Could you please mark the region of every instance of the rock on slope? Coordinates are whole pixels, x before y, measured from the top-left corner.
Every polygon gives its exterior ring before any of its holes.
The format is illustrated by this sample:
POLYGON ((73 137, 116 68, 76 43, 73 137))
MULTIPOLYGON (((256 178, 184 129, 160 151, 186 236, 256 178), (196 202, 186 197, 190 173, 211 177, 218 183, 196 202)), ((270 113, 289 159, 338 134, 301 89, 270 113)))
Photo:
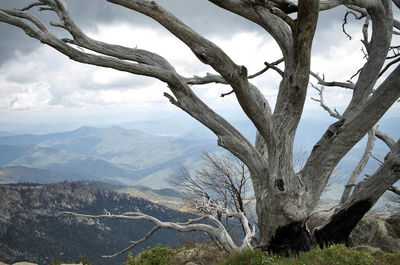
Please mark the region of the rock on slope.
POLYGON ((389 252, 400 252, 400 212, 388 218, 381 218, 377 216, 368 216, 363 218, 352 232, 350 235, 349 242, 350 246, 366 245, 381 249, 382 251, 389 252))

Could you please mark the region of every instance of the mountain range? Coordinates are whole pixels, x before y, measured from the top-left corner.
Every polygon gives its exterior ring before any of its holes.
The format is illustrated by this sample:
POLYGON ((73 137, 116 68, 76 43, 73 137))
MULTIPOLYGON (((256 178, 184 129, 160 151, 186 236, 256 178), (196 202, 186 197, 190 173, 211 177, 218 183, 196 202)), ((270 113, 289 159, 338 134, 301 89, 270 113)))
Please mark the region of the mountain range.
MULTIPOLYGON (((198 168, 202 165, 201 156, 203 152, 223 151, 217 145, 217 139, 209 130, 197 122, 189 119, 138 121, 106 127, 92 127, 86 126, 70 131, 40 134, 18 134, 18 130, 14 131, 6 130, 14 128, 9 124, 0 124, 2 131, 0 135, 0 183, 16 183, 20 182, 51 183, 64 180, 94 180, 117 184, 134 185, 143 185, 158 189, 168 186, 167 179, 182 165, 192 169, 198 168)), ((300 122, 295 141, 295 153, 303 154, 304 160, 315 144, 333 120, 331 118, 324 120, 310 120, 304 119, 300 122)), ((338 187, 331 198, 336 197, 343 187, 343 183, 359 160, 365 145, 365 139, 353 148, 342 160, 338 167, 342 173, 343 179, 338 179, 338 187)), ((384 118, 380 123, 380 130, 391 135, 397 140, 400 136, 400 125, 399 118, 384 118)), ((255 127, 247 120, 238 120, 231 122, 253 143, 255 135, 255 127)), ((383 160, 388 151, 387 147, 378 140, 372 153, 383 160)), ((366 168, 365 172, 369 174, 375 171, 379 163, 371 159, 366 168)), ((49 130, 55 131, 57 126, 42 125, 49 130)), ((40 129, 39 125, 30 129, 36 131, 40 129)), ((62 122, 58 128, 63 128, 62 122)))
POLYGON ((48 183, 63 180, 96 180, 134 185, 151 183, 153 187, 163 187, 168 176, 174 173, 178 167, 184 165, 190 168, 196 167, 200 160, 201 154, 206 151, 212 152, 218 150, 215 139, 180 138, 169 136, 162 136, 131 129, 126 129, 116 126, 105 128, 83 127, 79 129, 67 132, 41 135, 21 135, 0 137, 0 183, 25 182, 48 183))

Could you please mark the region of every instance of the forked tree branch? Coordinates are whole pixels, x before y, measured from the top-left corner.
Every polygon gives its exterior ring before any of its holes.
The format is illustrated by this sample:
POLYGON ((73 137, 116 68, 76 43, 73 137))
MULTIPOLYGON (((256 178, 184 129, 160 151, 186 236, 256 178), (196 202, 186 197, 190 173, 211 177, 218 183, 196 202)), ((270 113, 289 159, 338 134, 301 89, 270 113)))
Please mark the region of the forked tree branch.
POLYGON ((324 95, 323 95, 325 87, 323 86, 318 87, 312 84, 311 84, 319 93, 319 98, 310 98, 313 100, 320 103, 320 105, 324 110, 328 112, 330 116, 340 120, 342 117, 340 113, 336 110, 336 108, 333 110, 328 106, 325 104, 324 95))

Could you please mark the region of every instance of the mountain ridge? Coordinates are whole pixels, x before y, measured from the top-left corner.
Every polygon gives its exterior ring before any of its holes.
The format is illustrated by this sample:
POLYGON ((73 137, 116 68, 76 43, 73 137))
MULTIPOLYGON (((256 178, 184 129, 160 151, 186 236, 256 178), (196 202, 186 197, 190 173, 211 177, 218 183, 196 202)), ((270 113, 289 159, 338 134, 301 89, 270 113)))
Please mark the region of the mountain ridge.
MULTIPOLYGON (((129 245, 131 240, 138 240, 151 230, 152 224, 145 221, 130 221, 100 220, 62 216, 58 212, 69 211, 91 214, 103 214, 105 209, 114 214, 131 211, 139 211, 166 221, 182 221, 193 217, 150 202, 146 200, 94 187, 85 182, 62 182, 54 184, 43 185, 37 184, 14 184, 0 185, 0 193, 2 197, 0 204, 0 261, 11 263, 24 260, 41 264, 49 264, 51 260, 74 261, 83 255, 88 256, 96 264, 121 264, 126 258, 126 254, 111 260, 104 260, 99 257, 104 254, 112 254, 129 245)), ((167 229, 158 231, 148 241, 131 251, 137 253, 147 246, 153 246, 157 243, 170 246, 175 246, 183 242, 189 236, 202 236, 193 234, 185 235, 167 229)))
POLYGON ((0 167, 20 166, 60 172, 66 175, 70 174, 81 175, 83 179, 106 181, 115 181, 131 185, 144 184, 149 181, 144 178, 151 176, 150 182, 157 183, 160 187, 165 184, 166 178, 182 165, 192 168, 198 163, 203 152, 219 150, 215 140, 201 140, 181 138, 166 136, 159 136, 136 130, 130 130, 115 126, 104 128, 98 128, 85 126, 78 129, 62 133, 55 133, 44 135, 21 135, 0 137, 0 167))

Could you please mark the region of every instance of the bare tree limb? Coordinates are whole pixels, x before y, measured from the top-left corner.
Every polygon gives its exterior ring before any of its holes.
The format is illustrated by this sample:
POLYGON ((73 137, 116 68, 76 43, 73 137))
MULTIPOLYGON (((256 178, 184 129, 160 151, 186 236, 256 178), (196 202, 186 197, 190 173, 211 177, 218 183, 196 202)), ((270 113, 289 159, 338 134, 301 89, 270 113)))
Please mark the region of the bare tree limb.
POLYGON ((391 44, 393 28, 391 1, 385 1, 380 4, 374 4, 370 3, 372 6, 367 8, 368 14, 372 22, 372 32, 371 39, 368 45, 370 51, 368 60, 363 67, 360 73, 351 101, 343 116, 347 119, 352 116, 352 112, 356 112, 368 99, 372 93, 373 87, 379 77, 379 73, 374 69, 381 69, 386 59, 387 54, 391 44), (382 17, 386 17, 383 21, 382 17))
POLYGON ((388 190, 400 196, 400 189, 395 186, 392 185, 388 190))
POLYGON ((201 217, 189 220, 190 221, 184 223, 168 222, 164 222, 154 217, 138 212, 127 212, 119 215, 115 215, 108 213, 100 215, 95 215, 81 214, 70 212, 61 212, 62 215, 68 215, 76 217, 80 217, 100 219, 113 219, 120 220, 118 219, 131 220, 146 220, 152 222, 156 225, 152 230, 147 233, 145 237, 133 242, 130 246, 112 255, 103 256, 103 258, 113 258, 133 248, 139 244, 145 241, 156 231, 161 228, 168 228, 183 232, 194 231, 203 231, 215 237, 223 245, 224 249, 230 252, 247 248, 252 248, 251 243, 256 234, 255 232, 255 228, 251 229, 250 228, 248 221, 244 214, 240 212, 233 212, 210 200, 205 200, 197 206, 200 209, 205 209, 210 212, 218 211, 219 212, 223 212, 226 216, 238 218, 242 223, 246 225, 245 234, 242 244, 240 247, 236 245, 223 225, 213 215, 205 215, 201 217), (204 220, 207 219, 211 221, 212 225, 208 224, 200 223, 200 221, 204 220))
POLYGON ((371 153, 371 157, 377 161, 381 166, 384 162, 371 153))
POLYGON ((384 193, 386 190, 400 179, 400 139, 392 149, 384 162, 372 176, 364 179, 355 186, 351 195, 347 201, 333 214, 327 224, 320 228, 314 230, 314 235, 319 243, 323 242, 323 238, 329 235, 334 231, 333 227, 336 227, 344 222, 346 227, 346 232, 336 230, 335 234, 330 236, 330 240, 336 242, 345 242, 349 235, 348 231, 352 231, 357 224, 359 218, 363 216, 376 202, 384 193), (361 206, 356 214, 352 210, 357 205, 361 206))
POLYGON ((334 111, 325 104, 323 93, 325 88, 324 87, 324 86, 319 87, 319 88, 312 84, 312 85, 319 93, 319 99, 314 98, 310 98, 313 100, 320 103, 320 106, 330 114, 330 116, 336 118, 340 120, 342 117, 340 113, 335 109, 334 111))
POLYGON ((345 35, 349 38, 350 41, 353 38, 346 32, 345 25, 349 24, 348 23, 348 17, 349 15, 353 15, 357 20, 362 19, 364 16, 364 14, 359 15, 352 11, 347 11, 344 17, 342 26, 342 30, 345 35))
POLYGON ((379 74, 379 78, 380 77, 393 65, 399 62, 400 62, 400 58, 397 58, 386 65, 379 74))
POLYGON ((132 242, 132 244, 124 249, 114 254, 110 255, 103 255, 102 258, 113 258, 118 256, 124 253, 125 253, 130 250, 137 246, 137 245, 146 241, 150 238, 150 236, 160 228, 160 226, 156 225, 151 231, 147 233, 145 237, 144 237, 139 240, 132 242))
MULTIPOLYGON (((198 76, 194 76, 189 78, 184 78, 185 82, 189 84, 190 85, 200 85, 212 83, 227 84, 229 84, 222 76, 208 73, 203 77, 198 76)), ((248 79, 252 79, 257 77, 261 75, 270 69, 272 69, 282 76, 283 74, 282 70, 275 66, 279 64, 284 60, 280 59, 272 63, 265 62, 265 67, 261 70, 247 77, 248 79)))
POLYGON ((375 143, 375 133, 377 128, 375 125, 375 127, 371 129, 368 133, 368 138, 366 146, 363 154, 362 157, 352 172, 346 184, 340 200, 339 205, 342 205, 349 199, 352 188, 355 184, 357 179, 367 164, 368 161, 375 143))
POLYGON ((321 78, 319 75, 311 71, 310 74, 319 82, 317 83, 324 86, 335 87, 340 87, 353 90, 355 87, 354 83, 350 82, 352 81, 343 82, 339 82, 333 81, 329 82, 325 81, 324 77, 321 78))
POLYGON ((392 149, 396 142, 391 136, 385 133, 384 133, 377 129, 376 132, 376 137, 383 141, 389 148, 390 149, 392 149))

